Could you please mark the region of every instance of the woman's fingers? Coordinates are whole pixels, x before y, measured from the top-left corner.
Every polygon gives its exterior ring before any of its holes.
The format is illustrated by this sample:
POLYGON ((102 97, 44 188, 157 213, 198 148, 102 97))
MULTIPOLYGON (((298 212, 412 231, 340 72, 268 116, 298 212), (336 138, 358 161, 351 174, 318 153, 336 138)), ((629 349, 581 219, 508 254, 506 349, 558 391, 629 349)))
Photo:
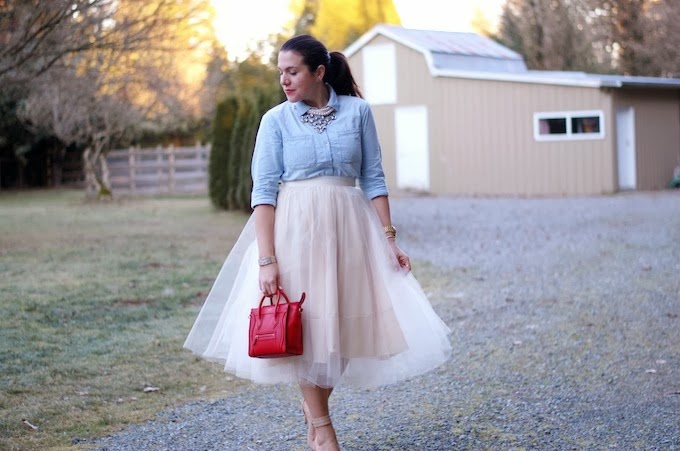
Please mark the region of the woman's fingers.
POLYGON ((409 271, 410 271, 411 267, 410 260, 407 254, 406 255, 403 251, 399 250, 398 259, 398 260, 400 267, 409 271))
POLYGON ((279 278, 278 267, 276 263, 264 266, 260 268, 260 275, 259 279, 260 285, 260 289, 264 295, 269 296, 276 294, 279 286, 278 280, 279 278))
POLYGON ((411 269, 411 265, 410 260, 408 256, 404 251, 399 248, 393 240, 388 240, 390 246, 396 258, 396 263, 393 268, 397 271, 404 269, 408 271, 412 270, 411 269))
POLYGON ((266 283, 261 286, 261 290, 265 295, 270 296, 271 296, 277 293, 277 284, 275 283, 266 283))

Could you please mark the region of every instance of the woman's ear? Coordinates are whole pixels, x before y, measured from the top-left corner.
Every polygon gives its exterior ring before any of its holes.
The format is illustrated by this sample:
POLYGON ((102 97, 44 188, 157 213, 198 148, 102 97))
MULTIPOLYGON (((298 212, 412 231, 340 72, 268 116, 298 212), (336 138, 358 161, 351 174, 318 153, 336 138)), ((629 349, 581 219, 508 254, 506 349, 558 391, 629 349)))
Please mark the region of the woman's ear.
POLYGON ((318 81, 322 82, 324 80, 325 74, 326 69, 324 65, 319 65, 316 70, 315 72, 316 78, 317 76, 318 81))

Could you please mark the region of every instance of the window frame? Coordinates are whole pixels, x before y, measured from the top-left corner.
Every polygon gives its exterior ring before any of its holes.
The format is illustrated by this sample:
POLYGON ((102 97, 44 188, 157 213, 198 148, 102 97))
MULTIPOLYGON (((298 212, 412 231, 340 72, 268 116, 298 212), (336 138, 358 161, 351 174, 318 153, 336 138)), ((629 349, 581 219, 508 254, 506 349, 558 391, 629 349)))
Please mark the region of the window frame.
POLYGON ((537 112, 533 114, 534 139, 539 142, 564 141, 596 140, 605 138, 604 117, 604 112, 601 110, 580 110, 578 111, 564 111, 542 112, 537 112), (591 133, 574 133, 572 130, 572 119, 581 117, 598 117, 599 121, 599 132, 591 133), (562 134, 548 134, 546 135, 540 134, 540 121, 543 119, 566 119, 566 133, 562 134))

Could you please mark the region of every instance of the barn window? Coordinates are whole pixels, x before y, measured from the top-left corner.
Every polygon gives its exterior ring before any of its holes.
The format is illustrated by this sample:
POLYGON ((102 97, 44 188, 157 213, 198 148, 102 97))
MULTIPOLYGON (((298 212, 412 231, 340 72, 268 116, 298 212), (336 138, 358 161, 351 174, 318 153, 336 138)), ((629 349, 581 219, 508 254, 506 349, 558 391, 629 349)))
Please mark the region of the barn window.
POLYGON ((377 44, 365 46, 362 51, 363 56, 362 60, 363 66, 363 84, 362 89, 365 99, 372 104, 394 104, 397 100, 397 88, 396 49, 393 43, 388 43, 384 44, 377 44))
POLYGON ((572 111, 570 112, 546 112, 534 113, 534 137, 536 141, 552 141, 569 140, 600 139, 604 138, 604 124, 602 111, 572 111))

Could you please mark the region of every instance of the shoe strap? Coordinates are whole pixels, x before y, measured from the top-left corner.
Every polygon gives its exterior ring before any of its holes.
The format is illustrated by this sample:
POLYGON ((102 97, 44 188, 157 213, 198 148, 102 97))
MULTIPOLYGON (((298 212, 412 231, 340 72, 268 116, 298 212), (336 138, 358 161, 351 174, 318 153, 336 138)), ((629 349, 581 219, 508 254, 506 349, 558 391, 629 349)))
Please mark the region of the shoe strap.
POLYGON ((326 416, 311 419, 311 422, 314 427, 321 427, 326 426, 331 424, 331 421, 330 416, 326 415, 326 416))

